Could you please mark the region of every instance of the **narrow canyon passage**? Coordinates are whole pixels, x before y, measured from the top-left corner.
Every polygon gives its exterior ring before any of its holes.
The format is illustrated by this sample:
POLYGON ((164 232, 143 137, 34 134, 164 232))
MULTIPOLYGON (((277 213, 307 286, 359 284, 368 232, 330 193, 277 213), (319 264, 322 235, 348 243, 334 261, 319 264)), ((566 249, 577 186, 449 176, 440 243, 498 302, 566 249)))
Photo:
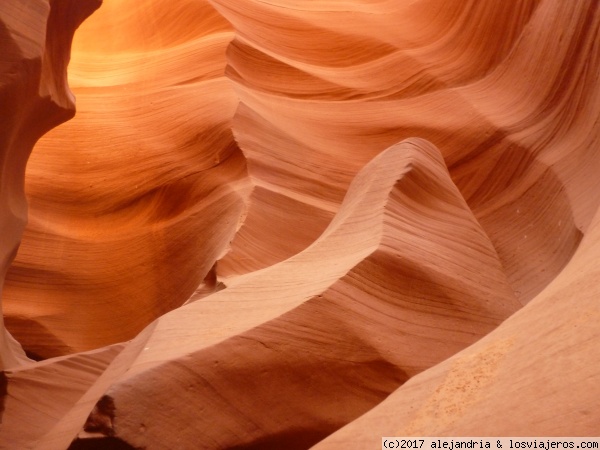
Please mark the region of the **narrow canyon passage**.
POLYGON ((122 448, 153 449, 378 448, 384 435, 597 436, 598 314, 600 163, 600 9, 597 1, 505 0, 339 0, 306 2, 294 0, 39 0, 27 3, 5 0, 0 5, 0 253, 2 294, 0 449, 122 448))

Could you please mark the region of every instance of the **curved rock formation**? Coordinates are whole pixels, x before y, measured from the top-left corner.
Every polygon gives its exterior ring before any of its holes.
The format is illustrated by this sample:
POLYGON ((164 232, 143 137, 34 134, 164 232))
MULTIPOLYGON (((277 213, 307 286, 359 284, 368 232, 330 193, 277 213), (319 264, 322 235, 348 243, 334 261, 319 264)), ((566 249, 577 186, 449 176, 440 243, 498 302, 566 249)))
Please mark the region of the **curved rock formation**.
POLYGON ((9 0, 0 5, 0 93, 6 119, 0 126, 0 249, 4 273, 3 312, 6 327, 36 362, 29 360, 7 332, 2 342, 0 449, 203 448, 378 448, 383 435, 597 435, 597 297, 600 183, 600 9, 597 0, 382 1, 214 0, 109 0, 79 28, 74 41, 68 80, 77 97, 78 115, 40 140, 24 172, 29 152, 39 136, 74 114, 65 72, 73 30, 97 5, 96 1, 37 0, 26 7, 9 0), (9 268, 25 226, 27 192, 29 219, 15 263, 9 268))
POLYGON ((375 404, 406 379, 444 359, 487 333, 520 307, 509 286, 494 249, 450 179, 438 150, 424 141, 407 141, 380 154, 357 175, 336 217, 320 238, 304 251, 286 261, 238 279, 225 290, 166 315, 158 321, 144 350, 126 374, 106 392, 115 408, 111 433, 137 448, 150 448, 166 430, 177 430, 177 445, 183 448, 195 447, 198 434, 217 448, 306 448, 375 404), (440 222, 454 230, 449 235, 435 232, 440 222), (258 416, 254 413, 257 401, 270 413, 258 416), (422 233, 422 224, 428 224, 429 233, 422 233), (181 423, 194 423, 181 429, 181 423))
POLYGON ((600 356, 600 349, 597 344, 600 333, 596 325, 600 311, 597 302, 599 291, 597 280, 599 269, 597 254, 600 243, 600 215, 596 214, 578 252, 557 278, 525 308, 512 316, 497 329, 474 345, 410 380, 374 409, 317 445, 314 449, 363 448, 381 445, 381 436, 476 436, 596 436, 598 428, 598 418, 595 408, 598 398, 594 388, 600 377, 594 363, 600 356))
POLYGON ((589 19, 595 16, 595 2, 564 5, 552 1, 486 2, 386 2, 345 2, 335 7, 288 6, 288 2, 263 2, 249 0, 238 2, 214 2, 238 30, 229 50, 229 72, 242 103, 234 120, 234 132, 249 161, 250 174, 257 186, 248 218, 222 265, 224 275, 254 270, 289 256, 299 249, 297 240, 285 246, 271 234, 283 234, 299 216, 309 217, 300 237, 308 245, 327 224, 327 213, 335 211, 353 175, 373 156, 395 142, 413 136, 424 137, 440 147, 454 180, 493 242, 519 297, 528 301, 556 275, 572 255, 597 205, 595 197, 581 194, 599 188, 590 182, 597 163, 595 152, 597 105, 596 74, 588 64, 597 34, 589 19), (541 194, 551 197, 552 206, 542 212, 531 206, 541 194), (277 216, 276 229, 266 227, 254 214, 277 216), (560 151, 576 145, 577 155, 560 151), (558 177, 568 165, 569 180, 558 177), (497 26, 512 30, 505 33, 491 31, 497 26), (277 204, 276 214, 269 205, 277 204))
POLYGON ((9 329, 33 356, 46 358, 94 348, 134 338, 150 321, 185 302, 224 253, 237 228, 247 192, 245 161, 232 136, 230 122, 237 102, 223 74, 225 48, 232 36, 228 24, 208 5, 201 2, 178 2, 180 10, 173 10, 170 2, 133 2, 108 2, 84 24, 74 43, 70 82, 77 95, 78 113, 74 119, 42 139, 31 158, 28 169, 29 222, 18 257, 7 276, 4 311, 9 329), (159 23, 147 24, 147 11, 150 7, 159 23), (189 23, 178 20, 183 10, 189 23))
MULTIPOLYGON (((68 0, 36 1, 24 6, 16 1, 8 0, 0 6, 0 41, 2 49, 2 59, 0 63, 0 96, 3 118, 0 127, 0 234, 2 241, 0 248, 0 295, 7 271, 17 251, 27 219, 27 205, 24 190, 26 164, 35 142, 47 131, 72 117, 74 113, 74 99, 66 84, 66 72, 73 33, 83 20, 99 6, 99 0, 87 0, 78 5, 68 0)), ((26 359, 20 347, 5 330, 2 322, 0 337, 0 368, 14 366, 26 359)))

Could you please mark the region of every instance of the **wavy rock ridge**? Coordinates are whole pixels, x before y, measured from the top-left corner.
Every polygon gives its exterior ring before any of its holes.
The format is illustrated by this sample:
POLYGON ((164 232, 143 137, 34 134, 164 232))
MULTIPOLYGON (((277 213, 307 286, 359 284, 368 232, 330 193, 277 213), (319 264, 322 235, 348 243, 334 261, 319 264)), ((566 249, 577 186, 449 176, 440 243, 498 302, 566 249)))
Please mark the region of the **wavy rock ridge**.
POLYGON ((4 322, 34 362, 7 332, 2 339, 0 448, 72 449, 99 448, 377 448, 383 435, 596 435, 597 431, 597 293, 600 97, 600 11, 595 0, 437 1, 222 1, 108 0, 79 28, 72 48, 68 82, 77 96, 77 116, 40 139, 41 135, 73 116, 74 102, 65 76, 74 29, 99 5, 96 1, 39 0, 26 6, 8 0, 0 6, 0 91, 6 119, 0 126, 0 218, 4 322))
POLYGON ((286 261, 237 280, 225 290, 166 315, 157 322, 143 352, 122 379, 107 391, 115 406, 114 434, 135 447, 147 447, 161 436, 163 428, 174 429, 189 420, 195 425, 178 431, 178 445, 192 448, 199 433, 218 448, 295 446, 303 449, 364 412, 411 376, 439 362, 487 333, 520 306, 508 285, 493 248, 450 180, 437 150, 423 141, 405 142, 384 152, 358 174, 330 227, 309 248, 286 261), (453 224, 454 234, 421 236, 414 231, 429 216, 453 224), (253 413, 257 401, 271 412, 259 418, 253 413), (455 239, 470 243, 469 256, 455 239), (173 381, 169 389, 164 390, 164 376, 173 381), (147 432, 140 436, 138 423, 144 423, 147 432), (460 254, 465 258, 461 265, 453 264, 460 254), (151 413, 156 403, 162 404, 162 410, 151 413), (169 414, 185 403, 185 411, 169 414), (232 405, 221 393, 238 400, 232 405), (471 278, 463 277, 465 270, 473 273, 471 278), (179 346, 170 347, 174 338, 179 346))

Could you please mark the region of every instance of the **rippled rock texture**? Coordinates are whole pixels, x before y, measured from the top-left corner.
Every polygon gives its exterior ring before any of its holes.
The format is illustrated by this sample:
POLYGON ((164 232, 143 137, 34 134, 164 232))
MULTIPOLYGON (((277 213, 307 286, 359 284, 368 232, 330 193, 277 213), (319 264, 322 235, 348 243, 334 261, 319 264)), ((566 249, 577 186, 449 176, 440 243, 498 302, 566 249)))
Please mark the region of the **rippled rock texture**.
POLYGON ((598 1, 520 0, 315 1, 279 0, 103 0, 4 0, 0 5, 0 97, 2 104, 0 130, 0 255, 3 308, 0 448, 13 449, 232 449, 379 448, 383 435, 459 436, 598 435, 600 276, 600 12, 598 1))

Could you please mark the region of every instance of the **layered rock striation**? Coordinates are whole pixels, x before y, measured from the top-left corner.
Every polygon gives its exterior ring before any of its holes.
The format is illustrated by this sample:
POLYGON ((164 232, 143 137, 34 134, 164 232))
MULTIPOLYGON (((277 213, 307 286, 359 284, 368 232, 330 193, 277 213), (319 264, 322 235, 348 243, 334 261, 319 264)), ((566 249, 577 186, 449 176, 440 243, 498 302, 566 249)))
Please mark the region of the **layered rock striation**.
POLYGON ((600 182, 600 10, 595 0, 386 1, 204 0, 106 0, 96 13, 99 1, 39 0, 26 4, 8 0, 0 5, 0 95, 3 119, 0 125, 0 248, 3 303, 0 449, 172 448, 319 449, 378 447, 384 435, 459 436, 581 436, 597 434, 597 289, 600 182))
MULTIPOLYGON (((8 269, 17 252, 27 220, 27 202, 24 189, 26 164, 34 145, 41 136, 57 125, 73 117, 74 113, 74 98, 66 83, 71 41, 74 32, 81 22, 99 6, 99 0, 87 0, 76 5, 74 1, 64 0, 35 1, 25 5, 15 1, 5 1, 0 8, 0 42, 2 46, 2 59, 0 63, 0 96, 2 107, 2 121, 0 125, 0 234, 2 241, 0 248, 0 295, 8 269)), ((19 346, 2 326, 0 337, 0 365, 2 369, 17 365, 27 359, 19 346)))

